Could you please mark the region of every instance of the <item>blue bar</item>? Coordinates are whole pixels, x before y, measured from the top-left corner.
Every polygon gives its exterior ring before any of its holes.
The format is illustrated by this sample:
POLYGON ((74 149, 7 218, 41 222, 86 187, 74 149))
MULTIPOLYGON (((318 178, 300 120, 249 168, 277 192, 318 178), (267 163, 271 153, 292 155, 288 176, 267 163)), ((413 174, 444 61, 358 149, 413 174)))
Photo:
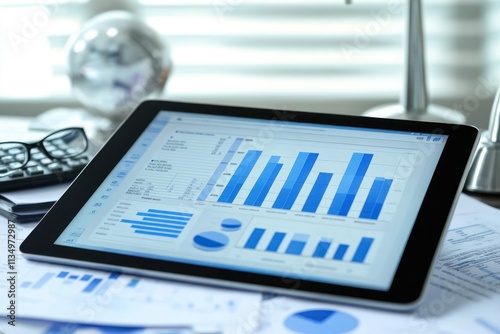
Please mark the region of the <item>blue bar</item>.
POLYGON ((297 234, 299 233, 295 234, 292 240, 288 246, 285 252, 286 254, 299 255, 301 254, 304 248, 309 237, 307 234, 297 234))
POLYGON ((393 181, 392 179, 385 179, 378 197, 373 210, 371 218, 374 219, 378 219, 381 210, 393 181))
POLYGON ((372 214, 383 184, 385 179, 380 177, 376 177, 372 184, 366 200, 363 206, 359 217, 362 218, 372 218, 372 214))
POLYGON ((319 205, 331 179, 333 175, 332 173, 326 173, 320 172, 307 199, 302 209, 303 212, 316 212, 319 205))
POLYGON ((175 234, 179 235, 182 231, 183 230, 172 229, 168 229, 152 227, 147 226, 135 225, 131 225, 130 227, 134 229, 150 231, 162 232, 164 233, 175 234))
POLYGON ((121 273, 116 273, 116 272, 114 273, 110 273, 109 277, 107 278, 112 279, 118 279, 121 275, 121 273))
POLYGON ((158 227, 174 229, 183 230, 184 228, 184 226, 173 225, 169 224, 157 223, 152 223, 143 221, 139 221, 126 219, 123 219, 119 222, 128 223, 141 225, 148 226, 154 226, 158 227))
POLYGON ((99 278, 95 278, 84 288, 83 293, 89 293, 93 292, 93 291, 99 284, 99 283, 103 280, 99 278))
POLYGON ((47 282, 56 274, 53 273, 47 273, 33 285, 33 288, 36 289, 40 288, 47 282))
POLYGON ((31 284, 31 282, 27 281, 25 283, 24 281, 21 285, 21 288, 28 288, 31 284))
POLYGON ((127 287, 133 288, 137 286, 140 280, 138 279, 131 279, 131 280, 127 285, 127 287))
POLYGON ((361 184, 373 157, 373 154, 364 154, 363 157, 350 186, 344 202, 341 209, 339 214, 343 216, 347 216, 348 212, 350 209, 361 184))
POLYGON ((270 176, 267 180, 261 192, 256 200, 254 204, 254 206, 261 206, 270 189, 281 169, 283 165, 284 164, 276 164, 270 176))
POLYGON ((179 234, 171 234, 155 232, 150 231, 138 230, 134 230, 134 233, 141 234, 157 236, 164 237, 173 238, 177 238, 179 234))
POLYGON ((160 214, 176 216, 180 216, 182 217, 177 217, 177 219, 182 220, 189 220, 189 218, 182 218, 185 217, 191 217, 194 215, 190 213, 178 212, 169 211, 154 209, 148 209, 148 212, 152 213, 156 213, 160 214))
POLYGON ((277 251, 283 240, 286 235, 286 233, 279 232, 275 232, 271 240, 266 249, 266 251, 275 252, 277 251))
POLYGON ((290 191, 289 195, 284 204, 282 209, 291 209, 297 197, 312 169, 312 168, 316 161, 319 153, 309 153, 305 163, 298 176, 295 183, 290 191))
POLYGON ((280 209, 284 208, 291 193, 296 183, 304 168, 307 170, 306 164, 311 153, 305 152, 299 152, 299 153, 282 188, 277 197, 272 207, 280 209))
POLYGON ((244 248, 251 249, 255 249, 257 245, 265 231, 265 229, 259 228, 254 228, 254 229, 246 243, 245 242, 244 248))
POLYGON ((345 244, 340 244, 337 249, 333 257, 334 260, 343 260, 343 258, 349 246, 345 244))
POLYGON ((148 217, 144 217, 141 221, 152 222, 167 223, 171 224, 175 224, 179 226, 179 228, 183 228, 183 227, 188 224, 185 222, 178 221, 167 219, 152 218, 148 217))
POLYGON ((73 280, 74 280, 78 279, 78 275, 70 275, 68 278, 68 279, 73 280))
POLYGON ((343 176, 336 194, 328 211, 328 214, 340 215, 341 216, 346 216, 354 200, 356 194, 370 164, 373 154, 353 153, 344 175, 343 176))
POLYGON ((93 275, 86 274, 84 275, 79 279, 82 281, 89 281, 92 276, 93 275))
POLYGON ((244 139, 242 138, 236 138, 226 154, 219 165, 216 169, 204 188, 198 197, 197 200, 201 201, 205 201, 211 192, 217 181, 219 179, 223 172, 227 167, 232 158, 233 158, 244 139))
POLYGON ((240 190, 243 184, 246 180, 252 169, 262 153, 263 151, 249 150, 238 167, 228 183, 225 188, 217 202, 232 203, 234 199, 240 190))
POLYGON ((316 258, 324 258, 328 250, 331 245, 331 241, 330 240, 322 239, 318 244, 312 256, 316 258))
POLYGON ((109 280, 105 280, 103 284, 97 289, 95 293, 98 295, 104 295, 106 292, 110 287, 113 283, 113 281, 109 280))
POLYGON ((66 271, 65 271, 61 271, 57 276, 57 278, 64 278, 70 273, 66 271))
POLYGON ((374 240, 375 239, 371 238, 363 237, 353 257, 352 262, 356 262, 360 263, 364 262, 364 261, 369 250, 374 240))
POLYGON ((146 213, 142 212, 138 212, 137 215, 138 216, 143 217, 147 217, 160 218, 168 220, 186 224, 189 219, 189 217, 185 222, 185 219, 183 218, 173 218, 173 217, 160 214, 146 213))
POLYGON ((279 156, 271 156, 269 160, 264 169, 258 178, 255 184, 251 190, 247 198, 244 203, 246 205, 254 205, 259 195, 263 190, 264 186, 265 186, 267 181, 272 174, 280 158, 279 156))

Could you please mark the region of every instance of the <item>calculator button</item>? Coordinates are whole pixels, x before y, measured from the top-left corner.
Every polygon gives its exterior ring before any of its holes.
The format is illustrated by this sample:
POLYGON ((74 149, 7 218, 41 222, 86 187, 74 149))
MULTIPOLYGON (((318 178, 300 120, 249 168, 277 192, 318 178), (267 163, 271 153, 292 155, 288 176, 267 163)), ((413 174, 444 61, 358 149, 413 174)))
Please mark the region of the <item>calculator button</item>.
POLYGON ((74 159, 76 160, 70 160, 66 161, 66 163, 69 167, 74 168, 80 167, 86 165, 87 163, 87 161, 83 161, 79 159, 74 159))
POLYGON ((27 162, 25 166, 28 167, 34 167, 40 165, 36 162, 31 160, 27 162))
POLYGON ((81 151, 81 150, 74 148, 71 147, 67 149, 66 152, 69 155, 73 155, 81 151))
POLYGON ((48 165, 54 162, 52 161, 54 160, 52 160, 48 158, 43 158, 45 159, 40 160, 40 163, 43 165, 48 165))
POLYGON ((6 167, 2 166, 0 166, 0 174, 7 173, 8 171, 8 169, 6 167))
POLYGON ((83 165, 80 161, 76 160, 69 160, 65 162, 69 167, 73 168, 78 167, 82 165, 83 165))
POLYGON ((10 178, 16 178, 23 177, 24 175, 23 171, 21 170, 17 171, 15 171, 10 174, 9 173, 10 178))
POLYGON ((45 148, 47 152, 51 152, 58 149, 57 148, 57 147, 53 145, 45 145, 44 148, 45 148))
POLYGON ((47 166, 47 168, 53 172, 58 172, 63 171, 63 167, 58 163, 52 163, 47 166))
POLYGON ((9 166, 10 169, 15 169, 20 168, 24 165, 22 163, 18 162, 12 162, 14 163, 10 163, 9 166))
POLYGON ((12 155, 14 155, 19 154, 25 152, 19 148, 12 148, 7 151, 7 152, 12 155))
POLYGON ((53 157, 61 157, 66 155, 64 151, 59 149, 57 150, 55 150, 50 152, 53 157))
POLYGON ((46 155, 40 152, 34 154, 32 154, 31 157, 36 160, 40 160, 46 158, 46 155))
POLYGON ((9 155, 2 157, 1 160, 3 164, 7 164, 11 163, 15 161, 13 157, 9 155))
POLYGON ((27 174, 30 175, 40 175, 44 173, 43 169, 37 166, 38 167, 31 167, 27 169, 27 174))

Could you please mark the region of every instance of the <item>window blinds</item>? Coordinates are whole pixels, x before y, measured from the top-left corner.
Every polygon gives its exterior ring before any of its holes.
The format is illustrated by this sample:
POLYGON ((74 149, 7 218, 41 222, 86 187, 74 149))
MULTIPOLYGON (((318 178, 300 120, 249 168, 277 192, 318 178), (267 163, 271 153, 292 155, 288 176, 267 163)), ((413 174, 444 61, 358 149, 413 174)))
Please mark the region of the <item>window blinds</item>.
MULTIPOLYGON (((130 7, 161 35, 169 47, 174 69, 168 81, 164 97, 183 100, 359 114, 368 108, 383 102, 398 101, 403 79, 405 21, 408 0, 353 0, 350 6, 342 0, 140 0, 136 1, 109 1, 107 7, 130 7)), ((477 87, 489 82, 490 89, 498 84, 500 50, 498 46, 500 2, 491 0, 423 0, 428 86, 430 99, 450 107, 473 103, 466 97, 476 95, 477 87)), ((3 8, 51 8, 50 22, 44 31, 50 44, 50 63, 55 94, 70 94, 69 84, 64 73, 65 56, 63 48, 68 36, 96 11, 98 1, 82 0, 78 1, 42 0, 38 1, 0 1, 3 8)))

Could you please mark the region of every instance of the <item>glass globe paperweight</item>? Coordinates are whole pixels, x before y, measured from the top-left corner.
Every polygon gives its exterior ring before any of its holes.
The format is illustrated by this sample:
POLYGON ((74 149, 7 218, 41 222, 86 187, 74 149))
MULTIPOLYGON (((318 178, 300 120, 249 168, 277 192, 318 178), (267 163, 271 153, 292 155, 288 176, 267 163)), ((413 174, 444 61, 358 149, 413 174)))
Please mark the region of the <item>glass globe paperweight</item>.
POLYGON ((67 45, 68 53, 68 72, 74 96, 89 112, 110 120, 113 128, 121 122, 141 101, 162 91, 171 69, 171 64, 168 51, 156 32, 131 13, 124 11, 109 11, 96 16, 86 23, 81 30, 70 38, 67 45))

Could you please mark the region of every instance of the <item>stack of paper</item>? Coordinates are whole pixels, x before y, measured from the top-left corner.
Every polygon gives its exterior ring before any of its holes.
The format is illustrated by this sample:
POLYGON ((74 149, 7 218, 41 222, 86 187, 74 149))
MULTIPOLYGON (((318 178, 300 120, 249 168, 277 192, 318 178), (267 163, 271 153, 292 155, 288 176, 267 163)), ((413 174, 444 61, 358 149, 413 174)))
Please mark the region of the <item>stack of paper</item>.
POLYGON ((70 183, 61 183, 49 186, 4 192, 0 194, 0 215, 4 216, 11 220, 21 223, 28 222, 34 222, 39 221, 48 210, 61 196, 70 183))

